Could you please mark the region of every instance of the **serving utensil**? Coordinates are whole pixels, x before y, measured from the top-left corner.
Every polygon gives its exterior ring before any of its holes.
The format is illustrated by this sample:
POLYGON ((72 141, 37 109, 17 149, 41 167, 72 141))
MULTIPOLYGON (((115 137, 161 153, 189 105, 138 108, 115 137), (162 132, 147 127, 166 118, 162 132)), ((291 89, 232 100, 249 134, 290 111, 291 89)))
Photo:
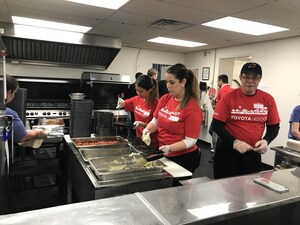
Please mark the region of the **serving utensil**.
POLYGON ((156 160, 164 157, 164 152, 156 148, 149 146, 140 138, 139 137, 131 138, 127 137, 128 140, 136 151, 148 162, 156 160))
MULTIPOLYGON (((119 121, 119 118, 120 108, 119 106, 118 109, 116 119, 116 123, 120 122, 119 121)), ((119 94, 117 98, 118 100, 117 99, 117 104, 118 106, 119 98, 119 94)))

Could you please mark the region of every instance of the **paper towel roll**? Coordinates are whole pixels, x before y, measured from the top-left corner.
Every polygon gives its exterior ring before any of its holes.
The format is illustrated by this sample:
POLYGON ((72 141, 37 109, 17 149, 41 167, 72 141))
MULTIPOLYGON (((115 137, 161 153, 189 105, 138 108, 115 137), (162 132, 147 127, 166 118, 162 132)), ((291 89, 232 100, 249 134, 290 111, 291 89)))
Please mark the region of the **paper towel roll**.
POLYGON ((292 150, 300 152, 300 141, 294 140, 292 139, 288 139, 286 146, 288 148, 292 149, 292 150))

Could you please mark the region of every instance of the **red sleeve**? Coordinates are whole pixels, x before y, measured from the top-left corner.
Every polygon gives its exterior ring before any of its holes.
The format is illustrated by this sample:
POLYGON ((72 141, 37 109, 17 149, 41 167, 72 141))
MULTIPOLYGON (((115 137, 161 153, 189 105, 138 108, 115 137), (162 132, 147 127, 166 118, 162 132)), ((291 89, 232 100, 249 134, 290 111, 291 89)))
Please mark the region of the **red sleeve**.
POLYGON ((229 100, 229 95, 225 95, 224 97, 220 99, 220 100, 216 106, 216 107, 213 114, 213 118, 219 120, 223 122, 226 122, 229 117, 230 117, 230 113, 229 106, 230 105, 229 100))
POLYGON ((126 98, 125 103, 124 107, 125 111, 130 111, 131 113, 134 109, 134 104, 136 97, 137 97, 139 96, 135 96, 129 99, 127 99, 126 98))

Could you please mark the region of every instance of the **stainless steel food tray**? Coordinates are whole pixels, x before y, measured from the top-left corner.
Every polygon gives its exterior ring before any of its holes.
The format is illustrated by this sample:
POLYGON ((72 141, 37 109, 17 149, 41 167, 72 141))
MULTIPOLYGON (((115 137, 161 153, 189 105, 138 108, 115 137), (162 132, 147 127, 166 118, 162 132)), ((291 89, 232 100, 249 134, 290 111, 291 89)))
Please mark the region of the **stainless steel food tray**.
POLYGON ((109 147, 105 146, 107 147, 92 147, 88 148, 84 147, 79 149, 80 154, 85 162, 89 162, 87 161, 92 158, 105 157, 116 155, 123 155, 130 154, 131 152, 131 150, 129 146, 125 147, 109 147))
POLYGON ((125 147, 129 146, 127 141, 123 138, 119 136, 103 136, 101 137, 80 138, 72 138, 72 141, 75 146, 79 149, 81 148, 100 147, 98 148, 103 147, 107 148, 109 146, 121 147, 125 147), (116 141, 119 143, 109 143, 110 142, 111 141, 113 142, 116 141), (105 143, 97 143, 95 142, 103 142, 105 143), (107 141, 108 143, 104 142, 107 141), (94 142, 96 143, 93 143, 94 142))
POLYGON ((134 176, 121 178, 109 180, 99 180, 97 175, 95 173, 91 166, 87 166, 87 167, 92 175, 97 181, 100 185, 107 186, 118 186, 129 183, 146 181, 150 180, 165 179, 166 177, 170 177, 170 175, 166 172, 164 171, 159 173, 149 174, 138 176, 134 176))
POLYGON ((164 164, 158 160, 150 162, 146 162, 140 154, 136 154, 124 155, 117 155, 112 157, 108 157, 94 158, 88 160, 90 164, 91 168, 94 172, 98 179, 103 181, 108 180, 118 179, 128 177, 140 176, 158 173, 162 172, 164 164))

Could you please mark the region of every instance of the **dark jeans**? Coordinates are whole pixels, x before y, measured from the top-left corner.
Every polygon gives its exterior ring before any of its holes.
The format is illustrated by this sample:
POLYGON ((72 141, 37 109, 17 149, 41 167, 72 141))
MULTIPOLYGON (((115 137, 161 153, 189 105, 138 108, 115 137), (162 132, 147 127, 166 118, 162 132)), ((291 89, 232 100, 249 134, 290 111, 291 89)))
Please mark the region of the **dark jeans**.
POLYGON ((181 155, 172 157, 165 157, 173 161, 179 165, 186 169, 192 173, 199 167, 200 163, 201 153, 200 149, 196 149, 195 151, 181 155))
POLYGON ((258 153, 253 151, 249 151, 243 154, 240 153, 236 150, 229 146, 224 142, 219 139, 216 145, 216 149, 214 157, 214 179, 229 177, 236 176, 253 173, 261 171, 261 155, 258 153))

